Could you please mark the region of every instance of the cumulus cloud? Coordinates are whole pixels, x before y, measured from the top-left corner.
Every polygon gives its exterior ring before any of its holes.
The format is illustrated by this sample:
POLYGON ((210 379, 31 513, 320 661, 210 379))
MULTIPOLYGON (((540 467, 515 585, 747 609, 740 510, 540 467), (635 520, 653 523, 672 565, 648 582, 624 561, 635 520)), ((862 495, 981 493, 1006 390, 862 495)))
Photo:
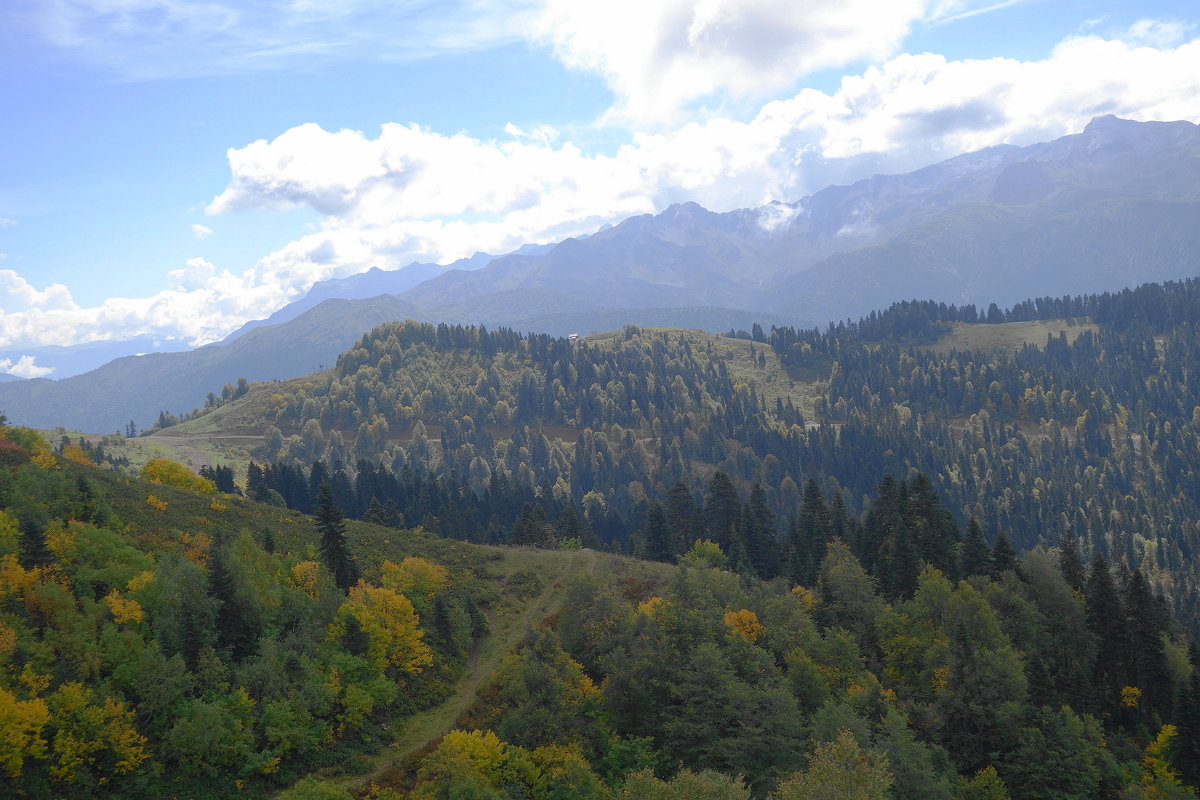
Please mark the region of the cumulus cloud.
POLYGON ((601 75, 617 97, 608 119, 648 123, 673 122, 692 103, 769 97, 794 85, 799 78, 819 70, 884 59, 893 54, 916 23, 947 21, 997 10, 1021 0, 839 0, 660 0, 651 4, 635 0, 614 0, 601 4, 581 4, 573 0, 546 0, 532 28, 534 40, 546 44, 565 65, 601 75))
POLYGON ((213 235, 214 231, 210 228, 202 224, 192 224, 190 227, 194 237, 199 240, 213 235))
POLYGON ((642 121, 672 119, 683 105, 724 91, 737 96, 761 96, 790 86, 798 76, 822 68, 845 65, 863 58, 883 58, 896 48, 914 21, 925 13, 925 0, 848 0, 836 3, 810 0, 665 0, 651 4, 634 0, 614 0, 601 4, 581 4, 568 0, 548 0, 536 23, 536 33, 566 65, 602 75, 617 96, 616 115, 642 121))
POLYGON ((40 367, 35 365, 35 357, 28 355, 21 355, 15 363, 9 358, 0 359, 0 372, 11 374, 23 378, 33 378, 46 377, 55 370, 51 367, 40 367))
POLYGON ((58 283, 52 284, 40 291, 13 270, 0 270, 0 313, 30 309, 53 309, 72 310, 77 309, 66 286, 58 283))
MULTIPOLYGON (((306 124, 228 152, 231 181, 208 205, 209 214, 303 206, 322 214, 321 227, 265 256, 239 276, 196 257, 169 274, 166 289, 149 298, 114 298, 95 308, 77 308, 64 286, 33 287, 13 271, 0 271, 0 342, 65 343, 154 332, 202 343, 219 339, 248 319, 262 317, 306 291, 316 281, 356 273, 373 266, 396 269, 414 260, 447 262, 480 251, 503 254, 527 242, 556 241, 689 199, 716 210, 796 200, 829 184, 852 181, 875 172, 899 172, 998 143, 1028 144, 1079 131, 1093 116, 1111 113, 1136 119, 1200 120, 1200 38, 1158 47, 1146 42, 1155 25, 1148 23, 1119 38, 1080 36, 1065 40, 1042 60, 950 60, 935 54, 901 54, 843 79, 833 92, 808 89, 766 104, 750 119, 713 118, 663 131, 631 133, 627 143, 608 153, 592 153, 549 130, 508 128, 505 137, 487 141, 462 133, 447 135, 413 124, 386 124, 376 136, 306 124)), ((784 224, 793 207, 781 205, 760 214, 764 230, 784 224)))

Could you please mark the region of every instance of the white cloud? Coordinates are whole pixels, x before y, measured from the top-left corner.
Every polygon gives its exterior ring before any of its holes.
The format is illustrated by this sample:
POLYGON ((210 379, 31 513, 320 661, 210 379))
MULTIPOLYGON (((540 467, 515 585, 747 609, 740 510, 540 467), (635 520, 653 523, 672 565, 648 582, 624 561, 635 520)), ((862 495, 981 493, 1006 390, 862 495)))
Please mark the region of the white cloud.
POLYGON ((0 217, 0 229, 8 228, 17 226, 19 224, 17 220, 12 219, 8 218, 0 217))
POLYGON ((214 231, 210 228, 202 224, 197 223, 190 226, 192 232, 194 237, 199 240, 213 235, 214 231))
POLYGON ((38 290, 13 270, 0 270, 0 313, 30 309, 65 310, 73 310, 78 308, 74 303, 68 289, 64 285, 56 283, 49 285, 43 290, 38 290))
MULTIPOLYGON (((796 200, 831 183, 849 182, 875 172, 901 172, 964 152, 1004 142, 1026 144, 1081 130, 1092 116, 1110 113, 1137 119, 1200 119, 1200 38, 1161 48, 1138 41, 1085 36, 1067 39, 1043 60, 949 60, 936 54, 903 54, 847 78, 830 94, 810 89, 766 104, 746 122, 718 117, 657 133, 637 132, 613 153, 595 155, 548 132, 510 127, 506 139, 481 140, 462 133, 447 136, 416 125, 387 124, 373 138, 357 131, 329 132, 309 123, 228 152, 232 179, 207 208, 213 214, 260 208, 312 207, 323 216, 321 227, 261 258, 251 269, 238 276, 196 257, 169 274, 166 289, 148 298, 113 298, 94 308, 77 308, 64 286, 36 289, 13 271, 0 271, 0 343, 60 344, 152 332, 202 343, 221 338, 246 320, 267 315, 320 280, 360 272, 372 266, 394 269, 415 260, 449 261, 479 251, 503 253, 527 242, 555 241, 679 201, 694 200, 714 210, 796 200)), ((782 224, 786 207, 762 214, 763 227, 782 224)))
POLYGON ((9 358, 0 359, 0 372, 11 374, 23 378, 33 378, 46 377, 55 370, 51 367, 39 367, 35 365, 35 357, 28 355, 21 355, 15 363, 9 358))
POLYGON ((1122 38, 1128 41, 1146 45, 1157 48, 1168 48, 1173 47, 1184 41, 1188 32, 1194 26, 1175 20, 1142 19, 1135 23, 1122 38))
POLYGON ((579 3, 574 0, 547 0, 534 31, 567 66, 601 74, 618 97, 613 113, 618 117, 644 121, 672 120, 688 103, 726 93, 739 98, 768 96, 793 84, 802 75, 825 68, 847 65, 865 59, 881 59, 895 51, 913 23, 926 15, 929 0, 699 0, 663 0, 649 4, 640 0, 612 0, 606 3, 579 3))
POLYGON ((216 274, 215 267, 203 258, 196 257, 187 260, 185 268, 168 272, 168 285, 171 289, 184 291, 202 288, 210 283, 216 274))

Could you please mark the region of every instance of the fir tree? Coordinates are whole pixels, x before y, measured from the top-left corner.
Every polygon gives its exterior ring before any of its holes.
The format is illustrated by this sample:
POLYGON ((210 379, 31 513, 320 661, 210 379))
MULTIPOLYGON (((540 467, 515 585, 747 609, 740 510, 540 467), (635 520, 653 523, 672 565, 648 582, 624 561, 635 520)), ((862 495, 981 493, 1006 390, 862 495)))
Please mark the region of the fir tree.
POLYGON ((705 498, 703 515, 707 536, 724 549, 730 548, 734 534, 734 529, 740 517, 741 505, 736 488, 724 472, 716 471, 710 483, 705 498))
POLYGON ((1086 582, 1086 574, 1084 565, 1080 558, 1076 540, 1070 528, 1065 528, 1060 538, 1058 564, 1060 571, 1066 581, 1073 589, 1082 590, 1086 582))
POLYGON ((1093 696, 1097 711, 1108 712, 1118 708, 1121 698, 1121 689, 1128 684, 1126 662, 1130 639, 1121 602, 1106 560, 1097 552, 1091 566, 1085 590, 1087 624, 1097 643, 1096 660, 1093 669, 1093 696))
POLYGON ((990 561, 991 574, 998 576, 1004 572, 1010 570, 1020 575, 1020 564, 1017 555, 1004 531, 1000 530, 996 534, 991 550, 990 561))
POLYGON ((969 521, 966 534, 962 548, 960 574, 964 577, 989 574, 991 566, 991 554, 978 519, 972 517, 969 521))
POLYGON ((323 561, 334 577, 335 583, 342 591, 346 591, 359 580, 359 569, 355 560, 348 548, 345 538, 345 522, 341 511, 335 503, 328 483, 322 483, 318 492, 315 517, 320 535, 320 551, 323 561))
POLYGON ((1171 677, 1167 665, 1163 647, 1163 637, 1167 631, 1168 619, 1163 617, 1141 571, 1135 569, 1125 589, 1123 598, 1130 637, 1129 660, 1133 684, 1143 690, 1143 705, 1161 712, 1168 711, 1171 700, 1171 677))
POLYGON ((654 561, 671 561, 674 555, 672 551, 670 537, 663 508, 657 503, 653 503, 648 511, 645 538, 645 558, 654 561))
POLYGON ((208 565, 208 593, 218 603, 215 622, 218 649, 227 650, 235 662, 239 662, 253 653, 257 642, 258 621, 254 617, 252 609, 238 590, 233 574, 229 568, 225 546, 214 544, 211 549, 208 565))

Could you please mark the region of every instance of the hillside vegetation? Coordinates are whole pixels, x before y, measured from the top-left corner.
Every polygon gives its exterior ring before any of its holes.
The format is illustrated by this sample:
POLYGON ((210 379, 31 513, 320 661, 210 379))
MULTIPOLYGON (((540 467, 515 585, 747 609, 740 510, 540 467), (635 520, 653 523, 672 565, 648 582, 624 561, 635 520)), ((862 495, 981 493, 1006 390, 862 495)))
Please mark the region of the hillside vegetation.
POLYGON ((1200 772, 1200 674, 1185 631, 1174 622, 1141 573, 1097 559, 1085 567, 1070 536, 1054 554, 1038 549, 1019 558, 1002 538, 989 548, 976 524, 960 540, 928 480, 885 480, 860 529, 806 490, 803 523, 819 543, 808 586, 736 573, 721 546, 700 538, 669 567, 585 550, 562 538, 558 550, 488 548, 409 529, 343 521, 324 482, 312 517, 219 493, 212 484, 167 461, 148 462, 145 480, 95 468, 76 445, 57 456, 29 430, 4 428, 0 447, 0 790, 13 797, 338 799, 517 798, 808 800, 832 795, 873 800, 1080 797, 1188 798, 1200 772), (856 552, 884 554, 918 568, 909 586, 873 580, 856 552), (901 559, 907 528, 927 550, 901 559))
MULTIPOLYGON (((507 542, 519 518, 562 523, 568 533, 642 554, 652 510, 676 503, 676 521, 701 508, 717 471, 729 478, 741 504, 757 492, 774 521, 764 537, 783 564, 804 486, 812 479, 824 498, 855 518, 867 511, 882 475, 906 481, 922 472, 942 497, 959 531, 974 517, 985 522, 989 542, 1002 530, 1018 550, 1055 542, 1067 531, 1078 537, 1087 558, 1097 554, 1141 569, 1185 619, 1196 621, 1200 568, 1189 555, 1199 546, 1196 438, 1198 281, 1081 298, 1042 298, 1006 310, 911 303, 822 331, 775 328, 725 336, 636 327, 576 341, 462 327, 390 323, 368 333, 327 372, 294 381, 260 385, 213 413, 155 435, 204 442, 232 436, 254 460, 252 492, 300 510, 311 510, 315 487, 328 478, 345 515, 415 525, 468 541, 507 542), (959 349, 953 344, 964 335, 986 349, 959 349), (999 346, 1017 327, 1025 344, 999 346), (1028 340, 1045 331, 1039 347, 1028 340)), ((675 543, 667 557, 687 548, 704 525, 670 521, 675 543)))

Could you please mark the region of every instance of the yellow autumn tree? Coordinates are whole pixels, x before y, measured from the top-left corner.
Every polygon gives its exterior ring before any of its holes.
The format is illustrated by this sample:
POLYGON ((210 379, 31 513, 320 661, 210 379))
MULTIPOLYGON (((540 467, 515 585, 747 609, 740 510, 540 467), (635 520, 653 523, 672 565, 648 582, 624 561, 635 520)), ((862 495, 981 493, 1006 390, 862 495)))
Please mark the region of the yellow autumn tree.
POLYGON ((1140 785, 1136 790, 1130 791, 1123 795, 1140 800, 1167 800, 1171 798, 1195 797, 1184 786, 1178 773, 1172 766, 1169 760, 1172 743, 1177 733, 1177 727, 1168 724, 1162 726, 1156 738, 1146 746, 1142 763, 1142 775, 1140 785))
POLYGON ((752 611, 745 609, 735 611, 731 610, 726 612, 724 616, 724 622, 733 632, 751 642, 755 642, 765 629, 763 625, 759 622, 756 614, 752 611))
POLYGON ((112 614, 114 621, 119 624, 138 623, 142 622, 144 618, 144 612, 140 604, 134 599, 124 597, 120 591, 113 589, 104 599, 112 614))
POLYGON ((77 464, 88 466, 94 466, 94 462, 83 448, 77 444, 71 444, 65 446, 62 451, 62 457, 77 464))
POLYGON ((389 561, 383 561, 381 585, 409 598, 414 604, 427 609, 437 594, 449 584, 449 575, 445 567, 419 557, 407 557, 399 565, 389 561))
POLYGON ((419 620, 409 599, 393 590, 385 587, 375 587, 361 581, 349 590, 347 599, 338 610, 330 627, 330 638, 339 638, 348 633, 352 620, 367 638, 367 660, 381 673, 392 667, 403 674, 416 674, 433 661, 432 651, 423 641, 423 632, 418 628, 419 620))
POLYGON ((183 465, 165 458, 157 458, 147 461, 140 472, 142 477, 155 483, 198 492, 202 494, 213 494, 216 490, 214 482, 193 473, 183 465))
POLYGON ((65 782, 88 781, 133 772, 148 756, 145 737, 138 733, 133 723, 133 714, 124 704, 108 696, 99 701, 93 690, 77 682, 70 682, 59 687, 49 698, 50 724, 55 730, 52 742, 51 778, 65 782))
POLYGON ((49 711, 45 701, 39 698, 23 701, 7 690, 0 688, 0 765, 9 777, 18 777, 22 774, 26 758, 44 758, 47 744, 41 733, 49 718, 49 711))
POLYGON ((7 513, 0 511, 0 555, 17 553, 20 534, 19 526, 16 519, 7 513))

